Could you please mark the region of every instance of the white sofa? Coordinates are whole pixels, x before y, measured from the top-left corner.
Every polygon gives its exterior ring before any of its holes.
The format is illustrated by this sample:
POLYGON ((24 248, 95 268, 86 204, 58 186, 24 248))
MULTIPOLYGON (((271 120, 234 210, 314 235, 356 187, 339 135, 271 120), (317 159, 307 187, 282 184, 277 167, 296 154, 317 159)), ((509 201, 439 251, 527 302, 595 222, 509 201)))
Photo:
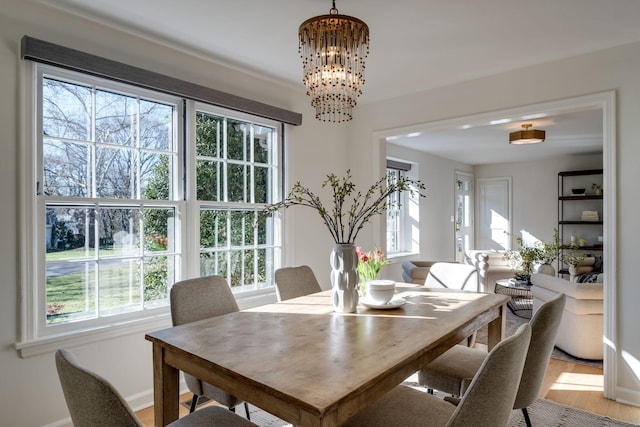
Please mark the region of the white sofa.
POLYGON ((564 293, 567 297, 562 320, 558 332, 555 345, 562 350, 576 357, 586 359, 599 360, 603 359, 603 283, 578 283, 547 275, 535 273, 531 278, 532 285, 533 307, 534 314, 544 302, 548 301, 560 293, 564 293))
POLYGON ((495 293, 496 280, 512 278, 514 273, 510 266, 508 261, 503 258, 505 252, 490 250, 470 250, 465 253, 464 262, 475 267, 478 272, 480 289, 481 292, 495 293))

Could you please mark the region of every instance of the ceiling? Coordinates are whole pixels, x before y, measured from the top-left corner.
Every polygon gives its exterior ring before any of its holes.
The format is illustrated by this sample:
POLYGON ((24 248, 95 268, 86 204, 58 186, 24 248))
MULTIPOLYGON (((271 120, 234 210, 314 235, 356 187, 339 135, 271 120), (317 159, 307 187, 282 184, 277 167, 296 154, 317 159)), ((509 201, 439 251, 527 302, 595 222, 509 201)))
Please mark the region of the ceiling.
MULTIPOLYGON (((356 16, 370 25, 370 53, 366 63, 366 82, 359 103, 370 103, 571 56, 640 41, 640 0, 395 0, 335 0, 341 14, 356 16)), ((186 51, 209 60, 302 88, 302 67, 298 52, 297 31, 299 24, 310 17, 328 13, 331 6, 330 0, 107 0, 29 0, 88 18, 112 27, 186 51)), ((559 117, 546 125, 549 145, 571 140, 574 150, 579 143, 578 135, 594 131, 591 115, 580 116, 585 112, 559 117)), ((481 141, 499 141, 502 147, 506 144, 508 128, 475 127, 467 132, 443 132, 432 136, 430 146, 444 154, 444 141, 464 140, 467 145, 479 145, 481 141)), ((583 149, 593 151, 593 145, 583 149)))

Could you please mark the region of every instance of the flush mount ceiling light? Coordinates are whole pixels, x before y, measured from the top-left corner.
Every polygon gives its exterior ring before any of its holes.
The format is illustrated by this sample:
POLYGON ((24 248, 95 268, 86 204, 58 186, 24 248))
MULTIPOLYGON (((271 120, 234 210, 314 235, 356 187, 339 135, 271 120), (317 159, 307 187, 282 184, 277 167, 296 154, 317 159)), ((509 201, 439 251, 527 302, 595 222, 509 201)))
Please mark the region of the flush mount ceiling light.
POLYGON ((369 52, 369 28, 362 20, 337 13, 334 0, 329 15, 320 15, 304 21, 299 28, 299 51, 303 64, 303 81, 307 89, 307 95, 312 97, 311 105, 316 109, 315 118, 324 121, 339 122, 352 120, 352 110, 356 106, 364 81, 365 60, 369 52))
POLYGON ((545 130, 540 130, 534 129, 528 130, 533 124, 522 124, 523 130, 509 133, 509 143, 518 145, 523 144, 530 144, 542 142, 545 140, 545 130))

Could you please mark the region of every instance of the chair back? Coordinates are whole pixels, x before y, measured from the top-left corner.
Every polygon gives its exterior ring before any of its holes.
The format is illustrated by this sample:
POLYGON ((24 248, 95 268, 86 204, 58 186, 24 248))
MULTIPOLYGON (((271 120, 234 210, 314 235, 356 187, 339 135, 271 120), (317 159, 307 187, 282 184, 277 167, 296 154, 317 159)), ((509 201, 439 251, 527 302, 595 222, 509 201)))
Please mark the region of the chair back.
POLYGON ((532 329, 532 335, 518 392, 512 409, 521 409, 532 405, 538 397, 546 371, 550 357, 554 347, 557 334, 564 310, 566 297, 564 293, 559 295, 540 306, 529 323, 532 329))
POLYGON ((455 263, 439 262, 432 265, 425 281, 425 287, 442 288, 447 288, 465 290, 479 292, 479 283, 477 270, 474 266, 465 264, 455 263))
POLYGON ((171 314, 173 325, 175 326, 221 315, 239 311, 239 307, 225 277, 213 275, 204 277, 184 280, 176 283, 172 286, 170 293, 170 298, 171 314))
POLYGON ((531 328, 529 324, 524 324, 511 336, 500 342, 488 355, 479 369, 447 424, 452 427, 464 427, 468 426, 483 427, 507 426, 520 381, 531 336, 531 328))
POLYGON ((289 267, 281 268, 275 271, 275 279, 276 293, 278 301, 282 301, 322 291, 322 290, 311 268, 305 265, 294 267, 289 267))
POLYGON ((69 351, 60 348, 55 355, 56 367, 68 409, 75 427, 90 427, 94 426, 115 427, 144 426, 139 421, 124 399, 110 383, 96 374, 79 366, 75 358, 69 351))

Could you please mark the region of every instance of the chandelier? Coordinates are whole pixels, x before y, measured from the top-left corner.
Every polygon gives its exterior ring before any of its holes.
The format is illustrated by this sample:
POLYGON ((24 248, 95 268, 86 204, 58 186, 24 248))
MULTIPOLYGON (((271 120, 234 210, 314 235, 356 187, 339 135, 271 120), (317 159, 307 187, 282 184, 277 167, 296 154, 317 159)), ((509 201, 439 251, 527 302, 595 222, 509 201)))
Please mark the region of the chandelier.
POLYGON ((307 95, 312 96, 311 104, 316 110, 315 117, 320 120, 334 122, 348 121, 352 119, 352 110, 356 106, 364 81, 365 60, 369 52, 369 30, 367 24, 356 18, 339 14, 334 1, 329 15, 320 15, 304 21, 299 28, 299 51, 303 64, 303 81, 307 89, 307 95))

